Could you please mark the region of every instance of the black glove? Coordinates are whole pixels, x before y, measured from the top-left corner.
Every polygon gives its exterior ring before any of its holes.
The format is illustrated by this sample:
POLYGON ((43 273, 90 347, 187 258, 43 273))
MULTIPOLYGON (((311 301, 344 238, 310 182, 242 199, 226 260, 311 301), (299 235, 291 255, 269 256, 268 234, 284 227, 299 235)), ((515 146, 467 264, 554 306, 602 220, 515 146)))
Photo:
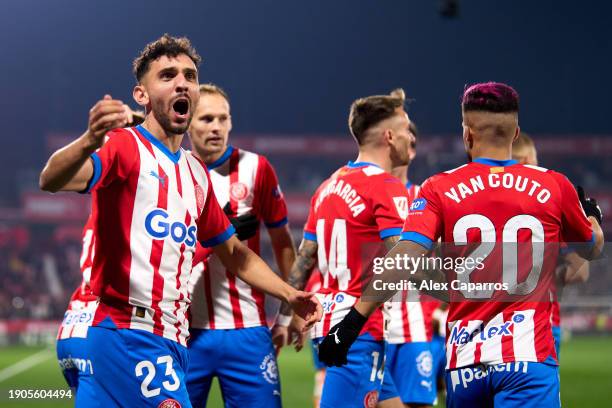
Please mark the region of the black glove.
POLYGON ((259 227, 260 221, 255 215, 251 214, 244 214, 240 216, 235 216, 231 209, 229 201, 223 209, 224 213, 227 215, 229 220, 234 227, 236 231, 237 236, 240 241, 248 240, 256 234, 259 227))
POLYGON ((586 215, 596 218, 600 226, 602 225, 603 215, 601 210, 597 202, 594 198, 587 198, 585 194, 584 189, 580 186, 576 186, 576 192, 577 190, 579 200, 583 208, 586 215))
POLYGON ((318 350, 319 360, 328 366, 341 366, 347 364, 347 356, 349 349, 358 336, 367 320, 367 318, 362 315, 353 307, 340 323, 337 324, 330 329, 327 335, 319 345, 318 350))

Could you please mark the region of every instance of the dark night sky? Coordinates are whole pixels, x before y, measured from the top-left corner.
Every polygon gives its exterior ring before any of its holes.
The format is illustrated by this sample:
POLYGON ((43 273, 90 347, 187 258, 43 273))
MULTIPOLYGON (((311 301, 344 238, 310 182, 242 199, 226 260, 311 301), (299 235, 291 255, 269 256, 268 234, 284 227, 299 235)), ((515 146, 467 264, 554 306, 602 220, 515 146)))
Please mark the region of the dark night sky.
POLYGON ((401 85, 416 101, 409 110, 425 134, 458 132, 460 123, 459 98, 465 83, 488 80, 508 81, 522 96, 521 126, 533 133, 587 133, 612 134, 610 116, 612 31, 610 2, 597 1, 506 1, 462 0, 459 20, 442 19, 437 12, 438 1, 399 0, 395 1, 275 1, 269 0, 197 1, 121 1, 87 2, 72 0, 4 2, 0 18, 1 88, 0 112, 5 134, 0 139, 0 162, 12 168, 39 167, 45 158, 44 137, 50 132, 81 131, 85 128, 88 108, 106 92, 131 103, 131 61, 145 44, 166 32, 189 37, 205 60, 200 72, 200 82, 214 81, 227 89, 233 101, 234 133, 345 133, 348 108, 352 99, 369 94, 386 92, 401 85), (14 154, 25 150, 28 155, 14 154))

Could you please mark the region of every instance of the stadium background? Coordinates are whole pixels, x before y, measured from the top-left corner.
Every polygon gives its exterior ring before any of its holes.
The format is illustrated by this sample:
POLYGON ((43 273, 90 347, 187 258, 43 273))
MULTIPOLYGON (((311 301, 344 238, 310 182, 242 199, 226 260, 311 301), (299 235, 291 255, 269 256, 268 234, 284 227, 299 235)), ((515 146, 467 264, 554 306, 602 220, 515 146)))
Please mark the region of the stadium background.
MULTIPOLYGON (((355 148, 346 126, 348 107, 354 98, 402 87, 413 100, 408 112, 421 130, 417 159, 411 167, 411 180, 420 182, 433 173, 460 164, 465 158, 460 139, 459 97, 466 83, 493 80, 511 83, 521 94, 520 124, 535 140, 543 166, 560 170, 598 199, 606 215, 612 212, 612 126, 610 116, 612 43, 611 4, 599 1, 459 1, 457 18, 442 17, 439 1, 401 1, 369 2, 343 1, 275 2, 270 0, 221 2, 108 1, 85 5, 75 0, 40 1, 28 0, 2 4, 0 23, 2 65, 0 69, 0 117, 3 125, 0 149, 0 406, 54 406, 41 401, 23 405, 4 399, 9 388, 64 388, 59 370, 49 350, 69 296, 80 278, 78 268, 80 229, 88 211, 88 197, 71 194, 48 195, 37 190, 38 174, 49 153, 84 130, 89 108, 106 92, 133 105, 131 62, 143 45, 165 33, 189 36, 203 58, 199 82, 213 82, 225 88, 230 95, 234 128, 230 141, 234 145, 266 154, 276 168, 289 205, 290 221, 298 243, 311 192, 333 170, 355 156, 355 148)), ((567 290, 563 299, 563 326, 567 337, 562 350, 562 397, 567 406, 608 406, 612 379, 612 270, 601 260, 592 270, 588 284, 567 290)), ((287 407, 310 406, 311 366, 308 354, 283 351, 280 362, 287 407)), ((612 234, 612 223, 605 221, 604 230, 612 234)))

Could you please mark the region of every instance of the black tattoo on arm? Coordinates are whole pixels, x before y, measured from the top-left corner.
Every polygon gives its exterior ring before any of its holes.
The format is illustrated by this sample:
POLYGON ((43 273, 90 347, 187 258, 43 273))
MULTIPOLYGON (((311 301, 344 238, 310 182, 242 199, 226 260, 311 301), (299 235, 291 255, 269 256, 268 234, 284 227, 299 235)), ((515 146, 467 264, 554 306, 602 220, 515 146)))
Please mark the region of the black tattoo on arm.
MULTIPOLYGON (((296 258, 291 268, 287 282, 293 287, 299 290, 303 289, 317 263, 318 244, 314 241, 303 239, 298 250, 296 258)), ((291 308, 287 305, 283 303, 280 313, 286 315, 291 315, 291 308)))

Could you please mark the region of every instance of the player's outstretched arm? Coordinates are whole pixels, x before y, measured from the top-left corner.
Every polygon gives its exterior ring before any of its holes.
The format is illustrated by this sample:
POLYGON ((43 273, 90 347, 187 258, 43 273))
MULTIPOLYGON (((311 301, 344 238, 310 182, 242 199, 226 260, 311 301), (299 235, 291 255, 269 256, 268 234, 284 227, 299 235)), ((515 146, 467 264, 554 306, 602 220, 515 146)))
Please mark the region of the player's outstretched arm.
POLYGON ((93 174, 93 165, 89 157, 94 151, 102 146, 106 133, 112 129, 125 126, 129 119, 124 105, 121 101, 112 99, 110 95, 106 95, 103 99, 97 102, 89 113, 88 128, 84 134, 74 141, 53 153, 40 174, 39 185, 42 190, 53 192, 62 191, 82 191, 86 189, 87 185, 93 174))
MULTIPOLYGON (((341 322, 331 328, 319 347, 319 359, 329 366, 341 366, 347 363, 348 350, 358 336, 370 315, 394 295, 397 290, 383 289, 389 287, 388 283, 397 283, 406 278, 417 283, 427 278, 424 271, 408 271, 398 268, 389 268, 372 280, 364 291, 360 299, 341 322)), ((402 257, 405 255, 411 258, 417 258, 426 254, 429 250, 413 241, 401 241, 385 255, 385 260, 389 259, 394 260, 398 256, 402 257)))
POLYGON ((322 306, 313 294, 300 291, 295 289, 274 273, 262 259, 234 236, 225 242, 214 247, 214 251, 226 268, 248 284, 291 305, 294 312, 306 321, 306 326, 303 330, 307 330, 322 318, 322 306))
POLYGON ((594 244, 591 248, 581 247, 576 250, 581 257, 588 260, 592 260, 598 258, 603 250, 604 240, 604 235, 601 226, 603 219, 603 214, 596 200, 590 197, 586 197, 584 189, 580 186, 576 186, 576 191, 581 205, 591 225, 594 238, 594 244))
POLYGON ((588 280, 590 273, 590 265, 588 261, 582 258, 576 252, 570 252, 564 256, 564 261, 565 263, 564 268, 561 274, 563 285, 582 283, 586 282, 588 280))

